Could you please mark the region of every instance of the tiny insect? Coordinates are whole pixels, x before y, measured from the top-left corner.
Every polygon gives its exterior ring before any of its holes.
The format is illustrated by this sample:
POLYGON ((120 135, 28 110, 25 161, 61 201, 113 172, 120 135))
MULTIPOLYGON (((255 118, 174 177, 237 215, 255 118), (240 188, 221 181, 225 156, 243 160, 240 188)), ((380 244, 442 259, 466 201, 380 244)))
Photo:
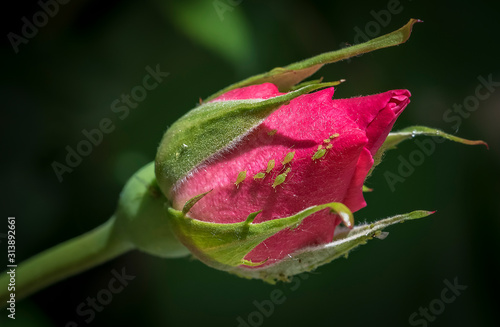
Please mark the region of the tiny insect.
POLYGON ((318 149, 314 155, 312 156, 312 160, 314 161, 319 159, 325 155, 326 153, 326 149, 320 148, 318 148, 318 149))
POLYGON ((265 177, 265 173, 261 172, 260 172, 256 174, 255 174, 253 178, 254 180, 259 179, 263 179, 265 177))
POLYGON ((330 149, 334 146, 332 144, 328 144, 326 147, 326 149, 330 149))
POLYGON ((288 152, 284 159, 283 158, 282 165, 288 164, 287 163, 291 162, 294 157, 295 153, 295 151, 291 152, 288 152))
POLYGON ((284 173, 278 175, 275 179, 272 185, 273 188, 277 188, 276 187, 284 182, 288 174, 291 170, 291 168, 287 168, 284 173))
POLYGON ((269 136, 272 136, 276 134, 277 130, 278 129, 274 129, 270 131, 267 133, 269 136))
POLYGON ((329 138, 329 139, 333 139, 339 136, 339 133, 334 133, 336 134, 332 134, 329 138))
POLYGON ((272 159, 270 160, 269 160, 267 164, 266 173, 270 173, 271 171, 275 166, 275 161, 276 160, 272 159))
POLYGON ((322 141, 325 143, 330 143, 331 139, 329 138, 325 139, 322 141))
POLYGON ((242 171, 238 174, 236 182, 234 183, 238 188, 239 186, 239 184, 245 180, 247 171, 242 171))

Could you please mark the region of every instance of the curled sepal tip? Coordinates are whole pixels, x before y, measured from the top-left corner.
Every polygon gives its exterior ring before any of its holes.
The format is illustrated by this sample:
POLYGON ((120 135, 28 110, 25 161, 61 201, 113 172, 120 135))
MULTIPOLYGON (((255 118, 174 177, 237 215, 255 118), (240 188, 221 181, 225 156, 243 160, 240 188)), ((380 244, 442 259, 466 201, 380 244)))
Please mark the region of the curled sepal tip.
POLYGON ((370 188, 364 185, 362 187, 362 191, 365 192, 372 192, 373 190, 373 188, 370 188))

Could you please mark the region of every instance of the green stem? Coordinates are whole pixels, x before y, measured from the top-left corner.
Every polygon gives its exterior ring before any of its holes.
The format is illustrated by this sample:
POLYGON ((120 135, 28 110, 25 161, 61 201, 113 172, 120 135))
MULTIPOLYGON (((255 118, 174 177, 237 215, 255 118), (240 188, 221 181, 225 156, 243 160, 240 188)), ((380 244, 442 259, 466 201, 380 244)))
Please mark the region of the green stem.
MULTIPOLYGON (((16 268, 15 281, 15 297, 16 301, 28 296, 33 293, 56 282, 98 265, 108 260, 118 256, 134 248, 133 244, 126 240, 121 232, 115 226, 115 216, 112 216, 107 222, 96 228, 86 233, 55 246, 23 262, 16 268)), ((6 300, 9 300, 11 291, 8 290, 10 277, 5 271, 0 277, 0 307, 6 306, 6 300)))

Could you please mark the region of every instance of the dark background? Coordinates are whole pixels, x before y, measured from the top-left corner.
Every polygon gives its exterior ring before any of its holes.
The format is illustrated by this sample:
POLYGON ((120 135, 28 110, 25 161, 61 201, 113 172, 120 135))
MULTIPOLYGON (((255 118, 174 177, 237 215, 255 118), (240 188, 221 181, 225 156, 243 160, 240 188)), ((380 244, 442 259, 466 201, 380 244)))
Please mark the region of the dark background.
MULTIPOLYGON (((500 82, 498 1, 400 1, 401 11, 372 31, 375 37, 397 29, 411 18, 422 18, 426 23, 416 25, 408 43, 324 67, 317 75, 329 80, 348 79, 336 90, 336 98, 376 93, 404 87, 412 91, 412 101, 394 128, 424 124, 471 139, 485 139, 491 148, 444 142, 391 193, 383 172, 398 173, 399 155, 407 159, 418 147, 410 140, 388 155, 367 183, 376 190, 365 196, 368 206, 354 215, 359 223, 419 209, 439 210, 433 217, 389 228, 390 236, 383 241, 376 240, 350 254, 349 259, 339 259, 310 273, 293 292, 288 284, 269 285, 257 280, 244 280, 210 268, 190 259, 167 260, 133 252, 48 288, 18 303, 15 322, 6 318, 7 311, 0 311, 1 326, 65 326, 68 321, 87 326, 75 307, 107 286, 114 268, 137 277, 89 323, 93 326, 238 326, 237 316, 246 319, 256 308, 252 301, 268 300, 273 289, 283 290, 287 300, 260 324, 264 326, 407 326, 410 315, 441 296, 445 279, 468 286, 429 326, 491 326, 497 318, 498 263, 500 127, 500 87, 463 121, 457 132, 453 122, 442 119, 445 112, 475 93, 479 75, 500 82)), ((31 20, 40 7, 35 1, 19 1, 2 9, 2 32, 0 94, 2 101, 1 120, 1 175, 2 223, 0 233, 6 233, 6 216, 17 216, 17 257, 21 260, 99 225, 112 215, 118 195, 129 175, 152 159, 165 128, 202 99, 231 83, 255 74, 355 42, 356 28, 364 30, 374 18, 370 11, 386 10, 390 1, 243 1, 219 18, 212 1, 102 1, 74 0, 59 7, 59 12, 15 53, 6 35, 10 32, 20 35, 24 16, 31 20), (84 137, 81 130, 97 128, 102 118, 111 118, 116 128, 60 183, 51 166, 52 161, 64 162, 67 146, 75 147, 84 137), (157 66, 171 74, 121 121, 111 110, 112 102, 142 82, 146 66, 157 66)), ((2 254, 7 242, 1 239, 2 254)))

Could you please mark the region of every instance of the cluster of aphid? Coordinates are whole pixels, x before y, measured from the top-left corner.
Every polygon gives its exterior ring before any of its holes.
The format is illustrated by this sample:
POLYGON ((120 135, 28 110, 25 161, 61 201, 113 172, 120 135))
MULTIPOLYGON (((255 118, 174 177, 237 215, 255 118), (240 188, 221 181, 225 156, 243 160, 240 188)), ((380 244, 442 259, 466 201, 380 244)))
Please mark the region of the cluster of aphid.
MULTIPOLYGON (((275 161, 276 160, 272 159, 268 161, 267 166, 265 172, 263 171, 256 173, 253 177, 254 180, 264 179, 267 174, 271 173, 275 166, 275 161)), ((292 170, 289 166, 285 171, 277 176, 273 182, 272 187, 275 188, 284 182, 288 174, 292 170)), ((291 152, 288 152, 282 162, 281 162, 283 166, 291 162, 295 155, 295 151, 291 152)), ((240 183, 241 183, 246 179, 247 171, 241 171, 238 175, 235 184, 238 187, 240 183)))
MULTIPOLYGON (((313 161, 317 160, 321 158, 326 154, 327 150, 331 149, 334 146, 329 142, 340 135, 336 133, 323 140, 323 144, 318 146, 318 149, 312 157, 313 161), (325 143, 327 146, 323 147, 325 143)), ((254 180, 264 179, 267 174, 271 173, 275 166, 275 159, 268 160, 267 166, 265 172, 263 171, 256 173, 253 177, 254 180)), ((292 168, 287 167, 284 172, 278 175, 274 180, 272 186, 274 188, 285 182, 286 178, 290 172, 292 168)), ((288 164, 292 161, 295 155, 295 151, 291 152, 288 152, 281 163, 283 167, 288 164)), ((235 183, 236 187, 246 179, 247 175, 247 171, 241 171, 238 175, 235 183)))
POLYGON ((333 146, 330 142, 332 141, 331 140, 339 136, 339 134, 338 133, 334 133, 336 134, 332 134, 329 138, 323 140, 324 144, 326 144, 326 146, 327 147, 323 148, 323 145, 319 145, 317 150, 313 156, 312 155, 312 160, 314 161, 319 159, 323 157, 326 154, 327 150, 331 149, 333 146))

